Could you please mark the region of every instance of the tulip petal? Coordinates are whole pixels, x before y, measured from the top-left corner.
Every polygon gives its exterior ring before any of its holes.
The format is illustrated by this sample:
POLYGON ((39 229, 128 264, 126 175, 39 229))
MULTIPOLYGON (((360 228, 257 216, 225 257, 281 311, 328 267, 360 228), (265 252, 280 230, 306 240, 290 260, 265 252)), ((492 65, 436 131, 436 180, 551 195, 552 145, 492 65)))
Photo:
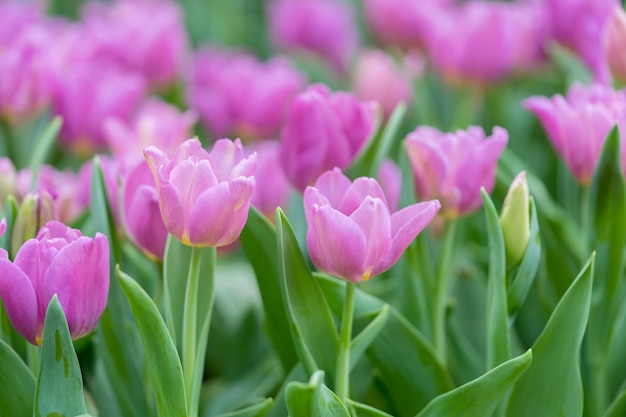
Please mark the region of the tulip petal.
POLYGON ((391 215, 391 233, 392 237, 390 250, 386 258, 380 262, 374 270, 373 275, 381 273, 388 269, 397 261, 408 246, 416 237, 429 223, 441 208, 441 204, 436 200, 424 202, 409 206, 391 215))
POLYGON ((183 207, 181 203, 179 191, 172 185, 164 181, 158 189, 160 208, 162 219, 169 233, 170 233, 178 239, 182 239, 183 234, 185 231, 185 217, 183 213, 183 207))
POLYGON ((387 208, 387 200, 382 189, 376 180, 372 178, 360 177, 355 180, 348 188, 345 192, 338 207, 341 212, 347 215, 350 215, 359 207, 366 197, 370 196, 379 199, 387 208))
POLYGON ((390 249, 391 241, 391 221, 389 211, 385 202, 377 198, 367 196, 362 200, 362 204, 350 215, 350 219, 356 223, 362 230, 365 238, 366 250, 363 264, 366 278, 370 278, 374 267, 381 259, 385 259, 390 249))
POLYGON ((209 159, 209 155, 207 151, 203 148, 199 140, 195 139, 189 139, 184 142, 178 147, 171 160, 171 164, 168 163, 169 166, 176 166, 181 162, 188 159, 194 157, 198 160, 204 160, 209 159))
MULTIPOLYGON (((40 241, 34 239, 30 239, 21 246, 14 260, 15 266, 21 270, 28 278, 35 293, 37 301, 41 299, 44 295, 44 275, 46 270, 52 261, 58 250, 53 247, 43 247, 40 241)), ((42 323, 45 316, 45 312, 47 308, 47 304, 39 303, 36 312, 42 323)), ((64 243, 58 242, 62 245, 64 243)))
POLYGON ((72 339, 87 335, 96 325, 107 303, 109 284, 109 247, 105 236, 97 232, 94 239, 82 237, 64 247, 53 260, 45 275, 44 282, 46 293, 45 299, 39 301, 47 304, 54 294, 58 295, 59 301, 66 315, 72 339))
POLYGON ((142 185, 134 189, 132 194, 125 197, 131 201, 125 201, 124 219, 125 226, 130 238, 142 249, 158 259, 163 259, 166 240, 168 233, 162 219, 158 199, 155 188, 148 185, 142 185))
POLYGON ((308 250, 313 264, 320 270, 356 283, 360 282, 365 271, 363 266, 366 252, 366 243, 364 233, 356 223, 340 212, 328 206, 319 206, 313 208, 306 237, 308 250))
POLYGON ((243 149, 241 143, 238 139, 234 141, 227 139, 220 139, 214 144, 210 153, 210 161, 218 181, 224 181, 229 180, 232 176, 231 174, 235 166, 244 159, 243 149))
POLYGON ((0 259, 0 298, 11 323, 17 332, 33 344, 37 344, 38 322, 38 310, 36 294, 32 284, 27 275, 19 268, 7 259, 0 259))
POLYGON ((332 207, 338 209, 342 199, 351 184, 349 178, 345 176, 341 169, 336 167, 333 169, 325 172, 319 177, 315 183, 315 189, 317 189, 319 194, 324 196, 332 207))

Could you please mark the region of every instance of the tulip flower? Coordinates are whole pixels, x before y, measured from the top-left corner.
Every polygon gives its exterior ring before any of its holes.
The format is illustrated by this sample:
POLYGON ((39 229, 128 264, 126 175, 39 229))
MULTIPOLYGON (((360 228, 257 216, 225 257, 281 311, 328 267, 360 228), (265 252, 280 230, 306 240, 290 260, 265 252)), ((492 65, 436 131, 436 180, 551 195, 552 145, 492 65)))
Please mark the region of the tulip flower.
POLYGON ((76 339, 89 333, 94 329, 106 305, 109 285, 109 243, 104 235, 97 232, 94 239, 82 235, 79 230, 70 228, 59 222, 53 221, 47 223, 39 232, 36 238, 26 241, 19 250, 13 262, 9 260, 6 251, 0 251, 0 297, 9 319, 16 331, 32 344, 41 344, 46 309, 51 299, 56 294, 65 313, 72 338, 76 339))
POLYGON ((515 265, 521 261, 526 251, 527 246, 530 239, 530 201, 528 184, 525 171, 521 171, 515 178, 511 184, 503 204, 500 219, 500 223, 502 228, 506 251, 507 265, 515 265))
POLYGON ((278 161, 278 143, 274 141, 264 141, 253 144, 248 148, 248 152, 253 152, 257 154, 256 184, 252 199, 252 205, 269 219, 274 222, 276 208, 280 206, 284 206, 287 202, 291 188, 289 183, 282 170, 278 161))
POLYGON ((603 36, 603 40, 604 54, 612 74, 614 78, 622 83, 626 83, 626 12, 621 6, 615 6, 610 18, 604 27, 603 36))
POLYGON ((144 161, 139 164, 126 176, 123 195, 123 211, 124 225, 130 239, 145 253, 150 257, 158 259, 163 259, 168 232, 162 220, 157 192, 148 163, 144 161))
POLYGON ((374 130, 377 114, 377 104, 372 102, 361 102, 353 94, 345 92, 332 93, 325 85, 315 84, 297 96, 292 103, 280 138, 279 159, 286 176, 295 187, 302 192, 324 172, 335 167, 345 169, 354 159, 374 130))
POLYGON ((163 221, 169 233, 185 244, 195 246, 225 246, 235 241, 239 236, 246 222, 252 194, 255 187, 256 154, 245 158, 240 140, 231 141, 227 139, 218 140, 210 153, 203 149, 198 140, 190 139, 180 145, 171 159, 163 152, 155 147, 148 147, 144 152, 155 182, 163 221))
MULTIPOLYGON (((524 106, 536 115, 542 124, 557 154, 561 156, 575 179, 582 185, 588 185, 595 169, 606 137, 615 124, 619 125, 622 142, 626 136, 626 91, 620 90, 616 91, 611 88, 598 84, 587 86, 576 83, 569 88, 566 97, 557 94, 551 98, 539 96, 530 97, 524 101, 524 106)), ((626 149, 622 145, 622 162, 626 161, 626 149)))
POLYGON ((452 219, 475 210, 482 205, 480 189, 484 187, 490 193, 495 183, 495 172, 498 158, 508 142, 508 134, 506 130, 496 126, 491 137, 486 138, 482 128, 473 126, 464 131, 460 130, 454 133, 443 133, 432 127, 421 126, 407 136, 405 144, 414 175, 416 192, 421 200, 437 198, 441 200, 442 212, 446 218, 452 219))
POLYGON ((304 196, 305 215, 308 227, 306 239, 308 250, 314 265, 321 270, 354 283, 369 279, 389 269, 399 258, 407 247, 428 224, 440 209, 440 203, 435 200, 414 204, 391 214, 384 192, 375 179, 363 177, 358 178, 352 184, 339 168, 323 173, 312 187, 307 187, 304 196))
POLYGON ((11 243, 12 257, 14 257, 17 251, 25 241, 36 237, 41 227, 49 221, 56 220, 56 217, 53 197, 47 190, 43 189, 41 191, 37 191, 27 194, 21 203, 15 221, 11 238, 11 243))

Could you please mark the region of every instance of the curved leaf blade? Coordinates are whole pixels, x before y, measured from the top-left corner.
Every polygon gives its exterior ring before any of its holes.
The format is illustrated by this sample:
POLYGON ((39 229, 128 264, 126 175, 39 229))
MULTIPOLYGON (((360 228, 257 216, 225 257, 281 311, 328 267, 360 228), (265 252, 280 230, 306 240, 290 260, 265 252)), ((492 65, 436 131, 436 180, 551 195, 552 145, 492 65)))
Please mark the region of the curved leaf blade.
POLYGON ((0 416, 4 417, 19 416, 31 416, 33 413, 33 401, 35 393, 35 379, 30 370, 16 352, 6 343, 0 340, 0 369, 3 369, 0 373, 0 416))
POLYGON ((349 413, 338 397, 323 384, 324 375, 324 371, 316 371, 312 376, 309 383, 305 384, 296 382, 291 382, 286 389, 285 396, 287 407, 291 416, 331 417, 350 417, 349 413))

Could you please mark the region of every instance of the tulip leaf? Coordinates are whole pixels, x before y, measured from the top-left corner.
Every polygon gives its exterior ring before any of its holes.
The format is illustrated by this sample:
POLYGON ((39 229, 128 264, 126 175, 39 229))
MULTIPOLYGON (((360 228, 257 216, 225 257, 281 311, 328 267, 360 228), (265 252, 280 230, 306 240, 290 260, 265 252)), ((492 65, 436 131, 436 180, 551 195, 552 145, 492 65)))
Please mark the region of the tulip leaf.
POLYGON ((292 228, 282 211, 279 207, 276 212, 277 238, 279 261, 279 270, 284 304, 291 324, 291 332, 296 350, 306 372, 310 375, 317 369, 322 369, 328 373, 330 380, 334 380, 334 372, 336 356, 338 349, 338 336, 328 304, 301 251, 292 228))
POLYGON ((480 377, 433 399, 416 417, 433 417, 446 416, 469 417, 481 417, 491 415, 502 400, 509 389, 530 366, 532 359, 532 353, 530 349, 526 353, 499 365, 480 377))
POLYGON ((575 54, 559 44, 555 41, 552 41, 548 43, 546 50, 549 56, 556 65, 566 76, 567 84, 577 81, 586 84, 590 84, 593 79, 591 72, 575 54))
POLYGON ((353 178, 363 176, 376 177, 381 163, 391 150, 392 146, 398 135, 398 131, 406 114, 406 105, 403 103, 399 103, 394 110, 383 127, 381 121, 382 117, 378 114, 376 125, 372 135, 363 149, 348 169, 349 176, 353 178))
POLYGON ((35 394, 34 411, 33 416, 42 417, 58 415, 73 416, 87 413, 86 405, 83 390, 83 381, 80 366, 71 339, 66 316, 55 294, 49 304, 45 316, 41 350, 41 358, 35 394))
MULTIPOLYGON (((141 364, 137 359, 140 355, 140 347, 130 333, 127 324, 127 318, 131 315, 119 284, 117 280, 111 280, 107 306, 101 318, 98 328, 99 337, 97 347, 99 355, 103 363, 107 379, 119 406, 125 416, 134 417, 142 417, 149 414, 147 402, 144 394, 142 378, 139 368, 141 364)), ((99 231, 107 236, 111 251, 110 262, 111 274, 113 274, 115 265, 120 263, 120 248, 112 212, 109 206, 104 178, 98 157, 93 160, 90 195, 90 222, 94 232, 99 231)))
POLYGON ((485 189, 481 189, 482 198, 485 211, 487 228, 489 237, 489 269, 487 285, 487 322, 486 326, 487 338, 487 369, 491 369, 509 359, 510 349, 507 314, 506 275, 506 258, 503 234, 496 209, 485 189))
POLYGON ((391 415, 382 411, 365 404, 358 403, 350 400, 347 400, 349 404, 356 413, 356 417, 392 417, 391 415))
MULTIPOLYGON (((409 416, 414 415, 433 398, 453 388, 449 373, 436 356, 434 349, 421 333, 410 324, 395 308, 390 306, 389 315, 382 330, 369 347, 366 352, 370 361, 378 369, 390 401, 396 411, 396 415, 409 416)), ((355 294, 355 329, 361 329, 371 322, 370 313, 381 310, 386 303, 375 297, 367 294, 357 288, 355 294)), ((343 296, 345 292, 345 281, 319 274, 318 281, 334 313, 339 316, 343 307, 343 296)))
POLYGON ((349 413, 345 407, 334 393, 323 384, 324 376, 324 372, 319 370, 314 372, 310 379, 309 383, 290 382, 285 393, 287 407, 291 416, 330 417, 350 417, 349 413))
POLYGON ((120 283, 127 297, 141 337, 146 358, 146 362, 156 399, 157 409, 161 417, 178 417, 187 415, 185 392, 181 364, 175 346, 158 309, 148 294, 130 277, 121 271, 118 266, 116 272, 120 283))
POLYGON ((260 402, 242 409, 224 414, 221 414, 217 417, 264 417, 274 405, 274 401, 270 398, 266 398, 268 399, 264 399, 260 402))
POLYGON ((30 165, 31 175, 31 190, 34 191, 38 180, 38 174, 39 168, 44 162, 46 158, 56 141, 56 139, 62 125, 62 118, 59 116, 55 116, 49 123, 37 140, 37 142, 31 155, 30 165))
POLYGON ((626 390, 621 390, 618 394, 612 403, 608 408, 603 414, 602 417, 623 417, 626 413, 626 390))
POLYGON ((275 399, 274 406, 270 411, 267 417, 284 417, 288 413, 285 395, 287 389, 292 382, 304 382, 308 380, 301 364, 297 363, 290 371, 285 378, 275 399))
POLYGON ((289 338, 285 337, 290 331, 290 323, 284 305, 282 297, 278 262, 276 230, 272 224, 255 208, 251 206, 247 222, 240 236, 240 241, 248 259, 254 270, 263 305, 266 318, 266 326, 271 343, 279 357, 284 371, 288 372, 297 363, 298 359, 293 343, 289 338))
POLYGON ((595 253, 589 260, 557 305, 543 331, 532 346, 533 362, 528 370, 513 387, 507 406, 507 417, 538 416, 581 416, 583 412, 583 390, 580 369, 580 351, 590 306, 595 253))
POLYGON ((541 255, 541 245, 536 206, 533 198, 530 196, 530 238, 526 250, 519 267, 514 273, 514 277, 509 283, 507 294, 507 304, 509 315, 514 317, 524 301, 533 283, 540 263, 541 255))
POLYGON ((9 253, 11 253, 10 245, 12 234, 14 224, 18 214, 18 207, 17 202, 14 196, 9 195, 6 200, 5 206, 5 210, 2 217, 5 217, 6 221, 6 229, 4 234, 0 238, 0 247, 5 249, 9 253))
POLYGON ((377 337, 385 325, 389 314, 389 305, 385 304, 379 311, 374 313, 374 318, 357 336, 352 339, 350 346, 350 368, 352 369, 366 350, 377 337))
POLYGON ((25 416, 31 416, 33 413, 33 400, 35 392, 35 378, 20 356, 7 344, 0 339, 0 381, 0 417, 25 416))
POLYGON ((594 295, 589 320, 588 337, 590 344, 590 355, 597 356, 595 360, 605 362, 606 360, 624 298, 625 283, 623 279, 624 253, 626 241, 626 191, 620 155, 620 135, 617 126, 608 134, 601 156, 593 176, 589 192, 589 247, 596 251, 594 295))

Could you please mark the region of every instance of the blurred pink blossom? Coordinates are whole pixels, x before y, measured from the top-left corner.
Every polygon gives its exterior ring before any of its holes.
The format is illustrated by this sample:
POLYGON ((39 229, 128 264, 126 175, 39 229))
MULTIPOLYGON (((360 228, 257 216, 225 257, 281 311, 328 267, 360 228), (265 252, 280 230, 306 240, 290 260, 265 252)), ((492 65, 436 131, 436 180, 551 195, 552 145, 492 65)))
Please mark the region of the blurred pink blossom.
POLYGON ((269 3, 268 11, 270 36, 274 44, 280 49, 290 51, 303 51, 317 54, 331 64, 335 70, 341 74, 345 72, 358 46, 359 40, 353 10, 349 1, 337 0, 274 0, 269 3))
POLYGON ((269 219, 274 222, 276 207, 284 207, 287 203, 291 187, 281 168, 278 157, 278 143, 275 141, 261 141, 253 144, 247 148, 247 152, 257 154, 257 166, 255 174, 256 182, 255 188, 252 198, 252 205, 269 219))
POLYGON ((615 6, 610 18, 604 27, 603 36, 604 55, 613 77, 618 81, 622 83, 626 83, 626 12, 621 6, 615 6))
POLYGON ((306 79, 284 58, 276 57, 266 62, 262 62, 247 53, 205 48, 197 52, 194 57, 188 95, 190 106, 198 112, 202 120, 214 137, 233 135, 246 140, 275 138, 284 120, 289 103, 297 92, 303 88, 306 79))

